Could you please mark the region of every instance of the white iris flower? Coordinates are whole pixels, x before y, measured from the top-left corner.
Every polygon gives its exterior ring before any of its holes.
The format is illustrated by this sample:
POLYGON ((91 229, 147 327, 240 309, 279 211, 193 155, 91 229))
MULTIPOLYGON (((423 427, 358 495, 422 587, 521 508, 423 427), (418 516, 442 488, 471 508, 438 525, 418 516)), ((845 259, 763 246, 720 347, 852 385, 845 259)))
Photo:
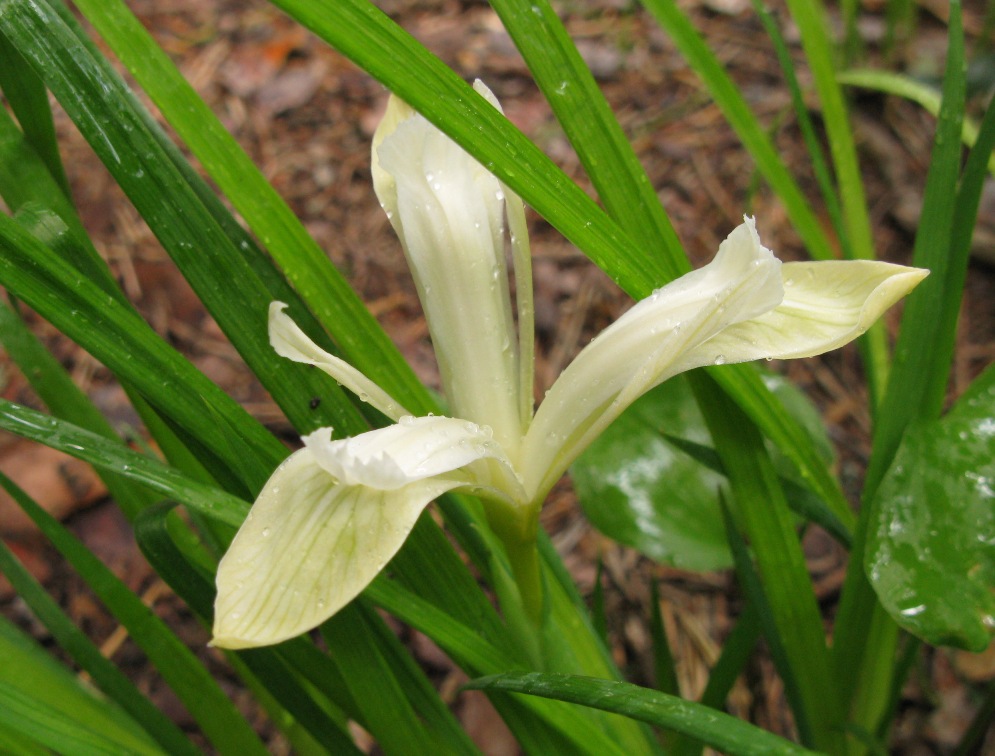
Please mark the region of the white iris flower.
MULTIPOLYGON (((362 373, 316 346, 274 302, 270 308, 270 341, 279 355, 318 367, 395 421, 391 426, 335 441, 330 428, 317 431, 272 474, 220 565, 213 644, 239 648, 277 643, 319 625, 361 592, 400 548, 426 506, 445 492, 457 490, 480 495, 513 560, 534 544, 538 511, 547 493, 576 457, 638 397, 676 374, 703 365, 818 355, 855 339, 928 272, 874 261, 782 263, 762 244, 749 217, 721 245, 713 262, 668 284, 640 302, 586 346, 553 385, 533 415, 533 324, 529 252, 522 202, 481 165, 410 107, 393 96, 372 143, 375 191, 403 245, 429 325, 452 417, 414 417, 362 373), (508 235, 515 272, 518 328, 512 305, 506 259, 508 235)), ((497 100, 479 81, 474 87, 497 108, 497 100)))

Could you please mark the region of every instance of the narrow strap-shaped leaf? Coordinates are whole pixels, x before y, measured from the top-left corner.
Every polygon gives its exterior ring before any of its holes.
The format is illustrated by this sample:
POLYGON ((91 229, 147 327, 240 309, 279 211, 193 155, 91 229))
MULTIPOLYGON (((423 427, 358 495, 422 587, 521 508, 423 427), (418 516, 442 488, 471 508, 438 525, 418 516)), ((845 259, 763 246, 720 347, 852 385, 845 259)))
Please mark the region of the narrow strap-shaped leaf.
POLYGON ((801 237, 809 254, 816 260, 833 259, 833 251, 807 201, 793 178, 778 156, 766 132, 754 115, 737 87, 674 0, 643 0, 644 5, 668 33, 692 67, 708 88, 716 103, 754 160, 758 169, 783 202, 795 228, 801 237))
POLYGON ((169 753, 194 755, 199 752, 177 727, 154 706, 116 666, 103 656, 99 649, 62 611, 58 605, 16 559, 0 539, 0 572, 6 576, 17 593, 52 636, 57 644, 89 675, 97 686, 126 712, 169 753))
POLYGON ((221 752, 240 753, 265 753, 258 738, 200 662, 176 637, 168 627, 105 566, 70 533, 5 476, 0 475, 0 483, 55 547, 72 565, 144 652, 211 741, 221 752))
MULTIPOLYGON (((884 70, 855 68, 837 73, 837 81, 843 85, 860 87, 904 98, 918 104, 936 118, 940 115, 942 100, 942 93, 932 85, 908 75, 884 70)), ((973 147, 978 139, 979 125, 965 114, 962 125, 961 140, 968 147, 973 147)), ((995 153, 988 156, 987 162, 988 172, 995 175, 995 153)))
POLYGON ((94 465, 115 471, 167 496, 175 498, 208 517, 235 526, 240 525, 249 509, 246 502, 207 485, 191 480, 179 472, 150 457, 131 450, 119 443, 31 409, 0 399, 0 428, 51 447, 94 465))
POLYGON ((44 84, 5 36, 0 35, 0 87, 8 103, 18 119, 28 141, 41 157, 49 174, 64 198, 68 199, 71 195, 58 147, 52 113, 44 84))
POLYGON ((836 78, 834 54, 828 34, 829 25, 823 4, 817 0, 788 0, 788 7, 801 35, 801 40, 819 97, 840 193, 850 252, 857 259, 875 259, 874 250, 864 190, 851 126, 842 92, 836 78))
MULTIPOLYGON (((53 414, 111 439, 118 438, 112 426, 86 396, 72 381, 62 366, 11 308, 0 304, 0 342, 53 414)), ((100 471, 101 477, 115 501, 130 518, 151 501, 148 491, 113 473, 100 471)))
POLYGON ((294 286, 330 333, 334 334, 346 358, 411 410, 431 411, 437 409, 424 392, 410 390, 416 382, 409 366, 352 290, 284 202, 176 68, 123 3, 82 1, 77 5, 113 49, 226 195, 227 195, 290 278, 294 286))
POLYGON ((53 659, 32 639, 20 631, 6 618, 0 617, 0 728, 10 729, 59 753, 87 756, 101 754, 165 754, 134 722, 108 700, 97 696, 80 682, 71 672, 53 659))
POLYGON ((188 427, 197 429, 198 436, 220 457, 232 460, 232 469, 238 469, 239 461, 232 453, 242 454, 242 460, 256 458, 262 462, 258 477, 260 487, 269 469, 285 455, 285 449, 239 406, 159 338, 144 321, 86 279, 7 216, 0 215, 0 282, 120 376, 139 389, 167 415, 188 427), (218 416, 226 418, 230 426, 240 428, 240 437, 229 438, 215 421, 218 416))
POLYGON ((803 754, 812 752, 761 729, 713 709, 656 691, 621 682, 552 673, 509 673, 472 680, 466 687, 474 689, 496 689, 563 700, 620 714, 692 736, 726 753, 742 756, 781 754, 803 754))
POLYGON ((387 754, 430 753, 440 748, 447 752, 472 754, 478 752, 465 733, 457 726, 450 726, 451 714, 442 708, 440 700, 431 688, 422 689, 422 675, 412 674, 413 660, 401 649, 395 636, 384 628, 361 597, 347 606, 322 626, 322 633, 334 651, 334 657, 357 704, 364 715, 368 728, 387 754))
POLYGON ((957 195, 956 189, 960 162, 960 136, 965 94, 963 35, 960 22, 960 3, 955 0, 950 5, 949 41, 941 114, 938 122, 924 196, 923 211, 915 243, 914 264, 931 269, 933 273, 906 302, 887 393, 879 411, 875 428, 872 455, 865 481, 863 506, 838 613, 833 652, 837 684, 845 698, 852 698, 855 691, 865 699, 854 713, 867 731, 875 731, 889 695, 896 641, 895 625, 881 608, 863 570, 867 529, 876 519, 873 504, 877 488, 891 464, 906 428, 915 420, 939 416, 949 372, 949 353, 940 346, 958 311, 962 290, 946 290, 954 271, 967 265, 966 255, 952 260, 950 243, 957 195))
MULTIPOLYGON (((819 97, 839 190, 846 233, 845 252, 856 259, 876 259, 864 189, 851 125, 840 85, 836 79, 836 66, 828 31, 829 25, 823 4, 820 0, 788 0, 788 7, 801 35, 801 40, 819 97)), ((888 378, 889 360, 887 337, 883 324, 876 324, 858 341, 867 377, 872 412, 880 405, 888 378)))
POLYGON ((272 0, 274 4, 347 56, 440 128, 503 181, 637 299, 647 295, 660 282, 643 272, 656 267, 646 259, 653 251, 642 249, 542 152, 459 77, 367 0, 272 0))
MULTIPOLYGON (((429 636, 467 672, 474 675, 493 674, 519 668, 519 663, 482 639, 466 626, 457 622, 420 598, 381 576, 367 589, 366 594, 373 602, 401 620, 429 636)), ((519 715, 508 724, 517 732, 521 728, 555 727, 560 733, 560 737, 573 742, 572 748, 578 751, 588 749, 598 753, 612 753, 618 745, 595 722, 574 712, 557 708, 524 706, 519 708, 532 709, 531 716, 538 716, 546 720, 544 724, 519 715)), ((511 707, 503 706, 501 701, 494 702, 506 717, 516 714, 511 707)))
POLYGON ((286 360, 274 359, 268 339, 266 324, 270 295, 264 284, 186 182, 149 128, 123 83, 88 48, 46 3, 7 5, 0 17, 0 27, 35 67, 169 253, 230 340, 295 425, 313 429, 322 407, 310 407, 315 395, 342 408, 353 409, 334 382, 322 374, 286 360))
MULTIPOLYGON (((803 488, 784 476, 779 476, 778 480, 785 493, 789 507, 799 516, 822 527, 843 546, 849 547, 851 540, 851 533, 825 505, 823 501, 814 496, 808 489, 803 488)), ((666 440, 708 468, 720 473, 724 473, 721 461, 714 449, 689 440, 665 435, 666 440)))
POLYGON ((557 15, 546 0, 491 0, 491 5, 497 12, 574 147, 611 217, 651 254, 644 255, 645 261, 654 265, 645 272, 660 281, 673 279, 690 269, 683 247, 646 174, 590 71, 557 15))
MULTIPOLYGON (((774 46, 781 69, 791 94, 792 106, 812 164, 812 169, 819 186, 821 196, 840 243, 844 245, 849 243, 842 216, 842 211, 831 171, 826 162, 825 156, 802 92, 788 46, 771 12, 765 8, 760 0, 751 0, 754 8, 774 46)), ((844 257, 852 258, 852 254, 844 251, 844 257)))
POLYGON ((816 747, 831 750, 840 745, 838 727, 841 716, 838 702, 832 691, 829 661, 820 615, 794 524, 772 465, 756 428, 744 418, 735 403, 692 374, 691 382, 732 489, 736 524, 742 528, 755 552, 758 568, 777 634, 784 649, 785 662, 781 669, 782 675, 789 671, 797 689, 795 716, 804 740, 816 747))

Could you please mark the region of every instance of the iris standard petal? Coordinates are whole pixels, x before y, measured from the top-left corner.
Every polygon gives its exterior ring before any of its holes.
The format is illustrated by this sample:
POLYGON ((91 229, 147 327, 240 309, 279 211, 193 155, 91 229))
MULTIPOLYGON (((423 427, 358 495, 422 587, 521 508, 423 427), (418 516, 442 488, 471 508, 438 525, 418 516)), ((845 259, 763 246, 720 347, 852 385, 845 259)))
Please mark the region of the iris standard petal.
POLYGON ((519 445, 522 433, 522 407, 518 341, 513 318, 505 254, 504 190, 499 181, 460 147, 420 115, 413 113, 388 129, 376 149, 377 190, 402 243, 426 315, 445 391, 453 415, 493 427, 497 440, 510 451, 519 445))

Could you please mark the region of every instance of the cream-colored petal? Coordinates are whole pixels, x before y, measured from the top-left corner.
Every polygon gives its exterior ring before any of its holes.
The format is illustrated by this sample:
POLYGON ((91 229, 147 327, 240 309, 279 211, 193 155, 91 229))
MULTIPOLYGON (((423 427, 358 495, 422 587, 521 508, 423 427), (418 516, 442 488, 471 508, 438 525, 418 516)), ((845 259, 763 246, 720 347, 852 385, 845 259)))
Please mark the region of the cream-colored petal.
POLYGON ((838 348, 860 336, 889 308, 908 293, 929 274, 927 270, 874 261, 827 261, 821 262, 787 263, 782 267, 786 295, 778 307, 757 317, 731 326, 683 357, 678 369, 685 370, 702 365, 739 362, 764 358, 796 358, 813 356, 838 348))
POLYGON ((271 302, 269 310, 269 335, 271 345, 279 355, 301 363, 314 365, 331 376, 340 384, 358 396, 361 400, 369 403, 395 422, 402 417, 412 414, 361 372, 343 360, 323 350, 310 339, 284 311, 288 305, 281 302, 271 302))
POLYGON ((760 242, 752 219, 748 219, 728 236, 711 263, 666 285, 637 304, 591 342, 564 371, 545 396, 528 431, 522 457, 523 476, 528 490, 540 496, 565 470, 572 460, 635 399, 673 374, 673 367, 680 357, 738 321, 751 319, 776 307, 782 299, 781 264, 760 242))
POLYGON ((398 488, 421 479, 453 472, 478 460, 493 460, 510 470, 510 464, 503 450, 494 440, 491 429, 465 420, 443 417, 429 416, 425 417, 404 417, 397 424, 341 440, 331 440, 331 428, 321 429, 303 438, 304 443, 314 456, 315 461, 340 482, 386 490, 398 488))
POLYGON ((361 592, 377 575, 402 546, 424 508, 439 495, 462 484, 459 479, 450 477, 426 478, 389 490, 342 484, 317 463, 313 452, 308 447, 293 454, 278 468, 264 488, 219 566, 212 645, 235 649, 274 644, 306 632, 329 618, 361 592))
POLYGON ((454 415, 491 426, 498 441, 510 452, 519 445, 522 433, 522 407, 518 339, 515 329, 505 257, 504 189, 495 177, 444 134, 419 114, 411 114, 389 129, 376 148, 376 170, 386 177, 378 180, 378 191, 402 242, 424 308, 450 409, 454 415))

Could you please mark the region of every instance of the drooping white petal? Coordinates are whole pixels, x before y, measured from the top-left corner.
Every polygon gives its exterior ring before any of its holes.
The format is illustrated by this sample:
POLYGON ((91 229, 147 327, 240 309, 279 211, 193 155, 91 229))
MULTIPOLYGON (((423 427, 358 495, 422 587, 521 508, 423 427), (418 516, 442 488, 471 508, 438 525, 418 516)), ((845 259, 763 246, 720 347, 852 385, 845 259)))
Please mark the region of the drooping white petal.
POLYGON ((412 414, 361 372, 343 360, 323 350, 310 339, 284 311, 287 305, 281 302, 271 302, 269 310, 269 335, 271 345, 279 355, 301 363, 314 365, 331 376, 339 383, 388 417, 396 421, 402 417, 412 414))
POLYGON ((760 243, 752 219, 746 219, 721 245, 713 262, 668 284, 634 306, 588 345, 558 378, 545 397, 528 432, 522 455, 523 474, 527 488, 540 494, 558 478, 577 455, 636 398, 675 373, 673 368, 683 355, 736 322, 752 318, 777 306, 783 296, 779 261, 760 243))
POLYGON ((506 491, 522 490, 502 450, 492 439, 490 431, 471 422, 442 417, 404 418, 399 424, 333 442, 328 428, 305 437, 305 448, 292 455, 271 475, 218 568, 214 645, 238 648, 276 643, 310 629, 331 616, 364 589, 402 545, 423 509, 442 493, 459 487, 501 499, 506 491))
POLYGON ((374 150, 374 170, 377 193, 399 235, 423 305, 452 415, 492 426, 497 440, 510 452, 518 447, 522 433, 522 407, 518 349, 505 260, 504 189, 495 177, 423 117, 394 104, 388 110, 392 122, 379 131, 374 150))
POLYGON ((292 455, 278 468, 264 488, 219 566, 212 645, 234 649, 273 644, 294 637, 322 623, 359 594, 373 579, 400 548, 426 506, 439 495, 460 485, 460 480, 447 477, 421 479, 390 491, 340 483, 316 462, 313 450, 305 448, 292 455))

